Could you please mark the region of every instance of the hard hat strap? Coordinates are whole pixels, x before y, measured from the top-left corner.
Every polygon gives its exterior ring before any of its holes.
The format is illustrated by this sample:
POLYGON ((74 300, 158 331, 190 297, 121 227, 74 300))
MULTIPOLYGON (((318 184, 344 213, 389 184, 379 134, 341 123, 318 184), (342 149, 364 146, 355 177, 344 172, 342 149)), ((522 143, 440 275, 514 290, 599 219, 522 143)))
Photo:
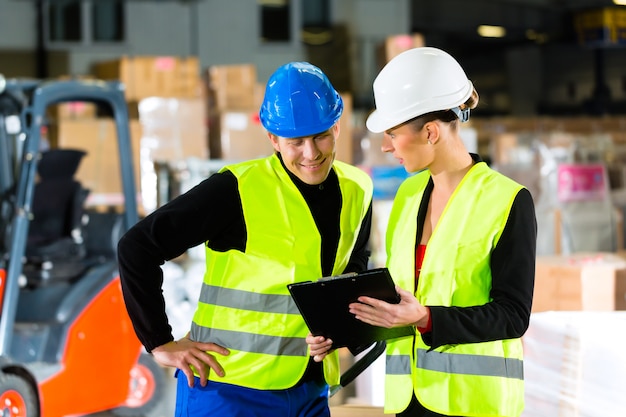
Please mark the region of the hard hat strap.
POLYGON ((452 112, 454 112, 461 122, 466 122, 469 120, 470 116, 470 108, 461 109, 460 107, 456 107, 451 109, 452 112))

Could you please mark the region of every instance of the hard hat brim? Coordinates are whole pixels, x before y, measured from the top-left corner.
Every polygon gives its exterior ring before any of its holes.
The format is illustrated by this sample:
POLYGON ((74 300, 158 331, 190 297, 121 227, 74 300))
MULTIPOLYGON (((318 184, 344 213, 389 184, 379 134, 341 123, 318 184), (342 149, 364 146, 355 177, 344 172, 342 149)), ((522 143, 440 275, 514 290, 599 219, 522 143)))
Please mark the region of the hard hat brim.
POLYGON ((374 110, 368 117, 366 120, 366 125, 367 129, 374 133, 381 133, 401 123, 397 123, 388 119, 384 118, 379 110, 374 110))
POLYGON ((299 127, 297 130, 293 129, 280 129, 279 127, 271 128, 271 130, 265 129, 269 132, 277 136, 289 139, 312 136, 320 134, 327 131, 335 125, 340 118, 341 114, 340 112, 337 117, 330 121, 326 124, 320 124, 313 126, 299 127))
POLYGON ((474 88, 471 81, 467 79, 467 83, 463 91, 455 92, 459 99, 450 102, 449 97, 440 97, 429 102, 426 106, 418 104, 402 112, 397 112, 387 116, 377 109, 372 112, 366 120, 366 125, 367 129, 374 133, 382 133, 410 120, 417 117, 428 113, 450 109, 465 103, 472 93, 474 88))

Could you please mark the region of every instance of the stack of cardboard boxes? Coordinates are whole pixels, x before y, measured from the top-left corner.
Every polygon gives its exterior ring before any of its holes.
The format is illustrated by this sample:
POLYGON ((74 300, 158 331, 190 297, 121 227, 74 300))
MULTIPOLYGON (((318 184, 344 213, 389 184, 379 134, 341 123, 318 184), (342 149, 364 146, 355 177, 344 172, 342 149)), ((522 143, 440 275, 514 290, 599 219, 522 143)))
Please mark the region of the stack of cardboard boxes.
POLYGON ((626 341, 626 335, 622 330, 626 324, 626 312, 592 311, 548 311, 531 315, 530 326, 523 340, 524 347, 525 407, 522 417, 569 416, 621 416, 626 408, 626 398, 623 394, 623 387, 626 380, 626 363, 623 359, 623 345, 626 341))
POLYGON ((208 67, 204 74, 208 107, 209 135, 209 145, 211 157, 227 160, 244 160, 271 155, 273 149, 259 120, 258 113, 263 97, 263 86, 258 83, 256 66, 252 64, 238 64, 236 65, 216 65, 208 67))
POLYGON ((534 297, 532 312, 554 311, 609 311, 626 310, 626 259, 615 253, 578 253, 569 255, 537 256, 534 297))
MULTIPOLYGON (((99 62, 94 65, 92 77, 103 80, 117 80, 123 83, 130 116, 129 121, 138 198, 142 203, 146 203, 144 197, 146 173, 154 172, 154 164, 163 161, 170 161, 193 157, 208 158, 208 148, 206 128, 206 106, 202 91, 199 63, 197 57, 148 56, 122 57, 114 60, 99 62)), ((107 207, 120 205, 122 187, 120 174, 115 125, 113 119, 107 115, 107 109, 99 108, 93 103, 60 103, 48 114, 50 143, 54 147, 77 148, 87 152, 75 177, 92 191, 87 204, 107 207)), ((149 211, 155 207, 149 203, 138 205, 141 211, 149 211)))
POLYGON ((534 296, 530 326, 523 338, 526 394, 526 408, 522 417, 537 417, 551 415, 594 415, 598 412, 604 415, 618 415, 626 404, 623 395, 613 388, 623 384, 623 361, 615 360, 622 355, 620 349, 624 338, 619 330, 624 324, 626 315, 626 278, 626 259, 618 253, 606 252, 581 252, 567 255, 537 256, 534 296))
POLYGON ((154 96, 163 97, 200 97, 201 87, 200 78, 200 65, 197 57, 153 56, 122 56, 117 59, 97 62, 94 65, 93 72, 96 77, 103 80, 114 79, 122 81, 125 86, 126 99, 130 102, 139 101, 145 98, 154 96))
POLYGON ((142 130, 141 148, 143 157, 142 162, 169 162, 191 157, 209 157, 206 127, 206 106, 200 75, 200 65, 197 57, 147 56, 128 57, 124 56, 115 60, 96 63, 94 67, 94 75, 100 79, 118 79, 126 86, 126 97, 131 118, 139 120, 142 130))
MULTIPOLYGON (((113 120, 109 118, 101 118, 88 114, 83 114, 76 116, 73 112, 71 117, 67 117, 67 111, 59 111, 57 119, 50 119, 49 130, 50 142, 53 147, 84 150, 86 154, 82 161, 76 174, 76 179, 91 191, 86 202, 90 206, 100 206, 105 207, 120 206, 122 202, 122 187, 116 126, 113 120)), ((141 128, 137 120, 130 120, 130 126, 131 145, 133 152, 134 171, 137 191, 140 189, 140 150, 141 128)))

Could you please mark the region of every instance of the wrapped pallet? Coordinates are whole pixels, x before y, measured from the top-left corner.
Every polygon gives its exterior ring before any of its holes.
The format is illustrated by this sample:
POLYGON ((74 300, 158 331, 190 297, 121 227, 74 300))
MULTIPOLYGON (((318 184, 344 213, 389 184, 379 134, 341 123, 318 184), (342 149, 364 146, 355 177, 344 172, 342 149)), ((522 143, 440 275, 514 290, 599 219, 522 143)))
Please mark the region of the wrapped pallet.
POLYGON ((624 415, 626 408, 626 398, 623 388, 626 382, 626 361, 624 361, 623 347, 626 340, 626 332, 622 331, 626 326, 626 312, 576 311, 552 311, 532 314, 530 326, 523 339, 524 345, 524 364, 526 395, 526 407, 521 417, 559 417, 572 416, 583 417, 616 416, 624 415))

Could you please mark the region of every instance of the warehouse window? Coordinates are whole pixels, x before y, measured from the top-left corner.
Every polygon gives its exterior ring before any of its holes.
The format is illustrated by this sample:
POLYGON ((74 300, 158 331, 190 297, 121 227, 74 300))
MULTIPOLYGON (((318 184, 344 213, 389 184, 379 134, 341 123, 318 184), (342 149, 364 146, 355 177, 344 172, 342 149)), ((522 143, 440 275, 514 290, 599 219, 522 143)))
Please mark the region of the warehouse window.
POLYGON ((290 19, 290 0, 257 0, 260 7, 261 25, 261 40, 268 42, 288 42, 291 40, 290 19))
POLYGON ((309 0, 302 3, 302 24, 304 29, 311 28, 330 28, 331 26, 329 0, 309 0))
POLYGON ((101 42, 122 42, 125 37, 125 9, 124 0, 47 0, 47 14, 46 18, 47 24, 48 41, 54 43, 62 43, 67 42, 89 44, 101 42))
POLYGON ((123 0, 107 0, 109 1, 96 0, 91 5, 92 33, 92 40, 95 42, 118 42, 124 40, 124 5, 123 0))
POLYGON ((301 40, 308 45, 322 45, 327 44, 332 41, 333 35, 331 28, 330 8, 328 0, 311 0, 303 2, 302 15, 302 23, 301 40))
POLYGON ((77 42, 82 40, 82 9, 81 0, 59 0, 50 2, 48 15, 49 41, 56 41, 77 42))

